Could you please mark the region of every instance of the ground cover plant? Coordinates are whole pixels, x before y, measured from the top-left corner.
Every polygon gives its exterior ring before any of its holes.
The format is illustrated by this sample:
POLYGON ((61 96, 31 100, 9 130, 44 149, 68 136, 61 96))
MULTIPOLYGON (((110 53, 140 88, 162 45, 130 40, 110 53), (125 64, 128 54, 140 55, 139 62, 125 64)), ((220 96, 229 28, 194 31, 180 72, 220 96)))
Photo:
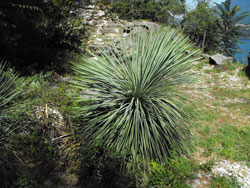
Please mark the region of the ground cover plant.
POLYGON ((83 137, 89 144, 93 143, 97 140, 104 146, 113 148, 118 152, 122 152, 125 148, 131 153, 133 161, 139 161, 141 158, 144 162, 152 160, 163 161, 168 157, 171 150, 175 149, 178 154, 189 153, 192 148, 192 135, 190 130, 188 113, 185 112, 184 108, 187 103, 188 99, 183 93, 185 89, 188 89, 188 85, 193 83, 194 79, 190 71, 191 63, 196 60, 194 57, 199 51, 195 51, 187 55, 184 52, 192 46, 184 36, 176 30, 168 28, 163 28, 157 31, 153 31, 146 35, 131 36, 133 43, 131 51, 128 50, 124 41, 121 42, 122 49, 120 52, 117 47, 113 45, 113 51, 109 52, 103 52, 102 57, 92 53, 88 56, 82 56, 79 62, 73 64, 73 68, 76 72, 74 79, 75 87, 88 92, 79 100, 89 100, 90 104, 81 108, 86 112, 86 125, 82 125, 82 131, 83 137))

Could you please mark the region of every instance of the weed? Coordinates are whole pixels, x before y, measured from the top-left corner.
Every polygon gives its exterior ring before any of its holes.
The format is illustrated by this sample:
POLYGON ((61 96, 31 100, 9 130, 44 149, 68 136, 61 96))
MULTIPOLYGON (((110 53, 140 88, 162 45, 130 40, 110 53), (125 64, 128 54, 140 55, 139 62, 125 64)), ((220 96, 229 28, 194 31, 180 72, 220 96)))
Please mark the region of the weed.
POLYGON ((206 172, 211 172, 212 169, 215 161, 214 160, 211 160, 207 161, 204 163, 200 165, 200 169, 206 172))
POLYGON ((239 188, 241 187, 236 177, 229 177, 231 178, 223 177, 217 177, 213 179, 211 186, 211 188, 239 188))
POLYGON ((187 179, 194 178, 195 176, 195 171, 197 170, 197 166, 191 161, 183 157, 172 157, 174 158, 169 158, 165 164, 159 164, 155 162, 151 162, 151 167, 150 172, 148 176, 148 183, 147 187, 166 188, 164 187, 173 188, 186 188, 191 187, 186 183, 187 179))

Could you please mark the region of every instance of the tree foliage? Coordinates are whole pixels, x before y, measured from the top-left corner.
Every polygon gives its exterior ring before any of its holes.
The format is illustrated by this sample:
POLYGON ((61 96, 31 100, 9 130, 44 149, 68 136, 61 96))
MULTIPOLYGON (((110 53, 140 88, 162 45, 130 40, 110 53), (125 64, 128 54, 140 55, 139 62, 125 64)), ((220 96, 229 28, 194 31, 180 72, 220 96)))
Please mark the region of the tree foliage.
POLYGON ((176 19, 175 21, 174 16, 182 14, 185 12, 185 1, 181 0, 157 0, 159 1, 151 0, 123 0, 121 1, 114 0, 110 1, 100 1, 100 2, 111 6, 110 11, 117 13, 123 19, 130 19, 128 20, 137 19, 147 19, 151 20, 155 22, 159 22, 165 24, 176 24, 176 19))
POLYGON ((240 9, 240 7, 239 6, 235 6, 231 8, 231 0, 227 0, 221 4, 216 3, 217 7, 217 12, 219 16, 221 19, 221 23, 220 27, 222 36, 221 40, 221 44, 222 52, 227 55, 229 56, 234 55, 237 51, 238 47, 237 43, 240 42, 239 38, 240 34, 240 30, 241 28, 236 24, 241 20, 248 16, 248 13, 246 12, 239 13, 240 9))
POLYGON ((151 31, 149 35, 132 36, 133 45, 130 52, 125 46, 126 41, 122 41, 122 48, 121 53, 116 46, 112 46, 113 51, 111 54, 104 51, 102 57, 90 52, 90 56, 83 56, 78 63, 74 63, 73 67, 76 72, 74 79, 75 86, 87 92, 79 100, 90 99, 90 105, 80 108, 86 112, 86 125, 82 125, 82 129, 83 139, 90 143, 99 142, 105 147, 109 147, 114 148, 117 152, 121 152, 126 149, 131 153, 133 160, 137 161, 141 159, 145 161, 153 160, 164 161, 169 154, 171 150, 175 150, 179 153, 187 153, 192 147, 191 135, 189 124, 189 117, 185 110, 187 99, 185 92, 189 85, 194 81, 190 71, 191 63, 196 60, 193 58, 197 51, 185 56, 185 51, 191 47, 186 38, 175 30, 169 28, 157 31, 151 31))
POLYGON ((64 56, 65 58, 65 53, 78 50, 83 38, 85 30, 84 25, 76 16, 75 11, 74 1, 64 0, 50 0, 46 1, 40 0, 2 0, 0 4, 0 57, 7 59, 17 68, 23 72, 29 73, 32 70, 51 69, 52 67, 56 69, 62 66, 56 62, 64 56))
POLYGON ((198 2, 196 8, 188 12, 187 12, 185 20, 183 24, 184 31, 190 38, 190 39, 201 47, 202 47, 202 43, 204 42, 204 51, 206 52, 216 50, 218 49, 220 36, 218 24, 219 24, 219 20, 215 13, 215 10, 209 7, 209 4, 206 2, 198 2))

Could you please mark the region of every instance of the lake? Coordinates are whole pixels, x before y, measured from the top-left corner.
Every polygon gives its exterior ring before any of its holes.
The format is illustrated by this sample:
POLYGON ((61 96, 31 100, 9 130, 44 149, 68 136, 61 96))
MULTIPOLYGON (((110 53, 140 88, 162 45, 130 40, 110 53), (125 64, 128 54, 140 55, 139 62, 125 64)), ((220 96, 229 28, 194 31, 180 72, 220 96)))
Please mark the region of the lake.
POLYGON ((247 58, 248 54, 250 51, 250 39, 242 39, 240 40, 246 44, 240 44, 240 43, 238 44, 239 46, 243 51, 240 53, 235 54, 236 61, 237 60, 240 62, 244 61, 245 64, 248 64, 248 60, 247 58))

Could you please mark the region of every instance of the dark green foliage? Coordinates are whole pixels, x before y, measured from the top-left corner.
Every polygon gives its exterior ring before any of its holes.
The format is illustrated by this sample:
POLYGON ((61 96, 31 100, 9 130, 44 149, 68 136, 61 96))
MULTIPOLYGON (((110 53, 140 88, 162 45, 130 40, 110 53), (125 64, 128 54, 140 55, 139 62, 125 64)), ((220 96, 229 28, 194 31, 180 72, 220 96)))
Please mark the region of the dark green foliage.
POLYGON ((179 0, 157 0, 159 1, 151 0, 125 0, 119 1, 113 0, 109 1, 105 0, 107 1, 101 1, 99 2, 110 6, 110 11, 113 12, 117 13, 122 19, 127 19, 131 20, 136 19, 147 19, 165 24, 176 24, 174 19, 174 15, 179 15, 184 13, 185 11, 185 4, 183 1, 179 0))
MULTIPOLYGON (((55 118, 52 113, 47 119, 42 110, 40 113, 38 109, 42 109, 46 103, 48 107, 55 109, 60 108, 60 113, 67 113, 70 115, 71 110, 66 107, 74 105, 69 96, 65 95, 66 88, 65 83, 61 83, 55 82, 56 79, 54 74, 48 73, 46 74, 38 74, 23 81, 24 88, 21 96, 14 99, 2 108, 0 112, 0 161, 1 165, 0 170, 0 174, 3 180, 0 185, 0 187, 8 188, 15 185, 17 186, 46 187, 44 184, 45 181, 54 181, 58 179, 57 172, 56 170, 60 170, 62 167, 58 164, 59 158, 57 148, 62 145, 60 140, 52 141, 53 137, 61 136, 62 132, 58 131, 53 127, 53 123, 55 123, 55 118), (38 120, 37 113, 41 118, 38 120)), ((54 186, 60 186, 59 182, 55 182, 54 186)), ((71 131, 65 130, 65 134, 71 131)), ((66 118, 64 122, 68 122, 66 118)))
POLYGON ((23 0, 22 1, 16 0, 4 0, 0 2, 0 49, 0 57, 10 60, 13 65, 24 73, 31 74, 33 70, 50 69, 54 68, 58 70, 62 69, 63 60, 69 52, 75 52, 80 50, 79 48, 82 43, 85 31, 84 25, 77 17, 73 1, 62 0, 58 1, 54 0, 45 1, 41 0, 31 0, 27 1, 23 0))
POLYGON ((18 177, 18 173, 17 170, 20 166, 20 162, 13 151, 9 148, 11 147, 10 142, 9 144, 11 138, 9 132, 6 132, 7 127, 2 126, 0 122, 0 146, 0 178, 1 176, 0 187, 3 188, 9 188, 17 178, 18 177), (3 139, 4 137, 4 141, 3 139))
POLYGON ((248 16, 248 12, 243 12, 239 13, 240 9, 240 7, 239 6, 235 6, 231 8, 231 0, 227 0, 221 4, 216 3, 217 7, 217 12, 221 20, 220 28, 222 36, 221 40, 221 44, 222 52, 227 55, 230 56, 234 55, 237 51, 239 47, 238 47, 237 43, 241 41, 239 40, 240 32, 241 27, 236 25, 242 20, 248 16))
POLYGON ((152 167, 151 166, 150 172, 148 176, 148 183, 147 187, 152 188, 150 187, 161 188, 166 188, 164 187, 173 188, 186 188, 191 187, 187 184, 187 180, 195 177, 195 171, 196 167, 193 162, 186 158, 177 156, 176 157, 168 158, 164 165, 158 164, 154 162, 151 163, 152 167))
POLYGON ((78 171, 79 177, 79 185, 83 187, 89 188, 93 188, 97 187, 102 188, 135 188, 136 186, 135 175, 127 170, 126 166, 128 158, 118 153, 111 149, 103 148, 98 145, 87 146, 86 144, 80 146, 81 148, 77 152, 77 160, 80 162, 78 171))
POLYGON ((13 147, 12 149, 17 153, 19 157, 25 164, 23 168, 19 169, 19 178, 16 183, 22 186, 27 185, 34 187, 41 187, 44 181, 48 179, 55 170, 55 169, 58 164, 57 162, 59 158, 56 149, 53 145, 48 137, 43 135, 41 131, 33 131, 32 135, 17 135, 12 143, 13 147))
POLYGON ((209 4, 205 2, 199 2, 195 9, 191 10, 192 11, 187 12, 186 17, 183 23, 183 27, 184 31, 189 37, 189 38, 199 46, 202 47, 202 43, 204 42, 204 52, 214 51, 218 49, 220 36, 218 23, 219 25, 219 20, 215 13, 214 9, 209 7, 209 4))
POLYGON ((6 62, 1 61, 0 68, 0 175, 1 179, 0 183, 0 187, 6 188, 10 186, 17 177, 17 173, 16 169, 19 165, 19 162, 17 158, 15 153, 12 151, 10 142, 14 131, 19 127, 4 121, 6 117, 6 113, 4 111, 4 107, 20 94, 22 86, 23 86, 22 81, 18 76, 13 69, 7 67, 6 62))

